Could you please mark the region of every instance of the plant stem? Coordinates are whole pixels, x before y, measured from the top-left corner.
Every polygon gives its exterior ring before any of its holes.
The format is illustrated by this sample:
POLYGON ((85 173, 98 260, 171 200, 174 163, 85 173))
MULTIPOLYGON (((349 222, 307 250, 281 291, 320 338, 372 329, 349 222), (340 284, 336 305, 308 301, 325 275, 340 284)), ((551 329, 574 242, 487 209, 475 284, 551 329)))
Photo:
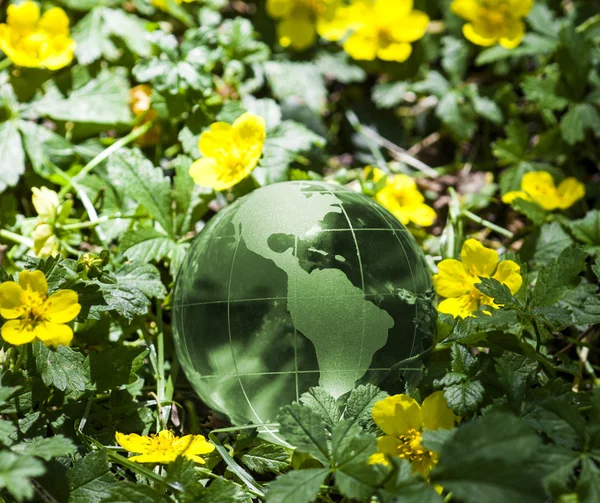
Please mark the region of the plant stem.
POLYGON ((510 239, 514 238, 514 233, 489 221, 484 219, 473 213, 467 210, 462 209, 461 213, 462 215, 477 223, 494 231, 510 239))
POLYGON ((11 59, 7 58, 3 59, 5 60, 0 61, 0 71, 1 71, 10 67, 13 63, 11 59))
POLYGON ((106 216, 100 217, 94 221, 79 222, 71 224, 65 224, 63 225, 57 224, 57 228, 58 227, 65 230, 75 230, 79 229, 92 228, 100 224, 111 220, 126 219, 133 219, 142 218, 141 216, 135 215, 120 215, 116 216, 114 215, 112 216, 106 216))
POLYGON ((2 237, 13 242, 24 245, 30 248, 33 248, 34 244, 30 238, 25 237, 13 232, 6 230, 0 229, 0 237, 2 237))
POLYGON ((156 299, 157 319, 157 397, 158 401, 159 417, 162 417, 162 403, 165 397, 165 366, 164 343, 164 334, 162 316, 162 308, 160 300, 156 299))
POLYGON ((397 160, 404 163, 433 178, 438 177, 439 173, 426 164, 412 156, 407 151, 380 135, 372 129, 361 124, 355 113, 351 111, 347 111, 346 116, 355 131, 385 148, 390 151, 397 160))
POLYGON ((78 174, 72 177, 59 193, 59 198, 63 198, 68 192, 78 181, 88 174, 112 154, 121 148, 136 140, 138 138, 147 132, 152 126, 154 122, 148 122, 133 130, 127 135, 118 140, 108 147, 86 164, 78 174))

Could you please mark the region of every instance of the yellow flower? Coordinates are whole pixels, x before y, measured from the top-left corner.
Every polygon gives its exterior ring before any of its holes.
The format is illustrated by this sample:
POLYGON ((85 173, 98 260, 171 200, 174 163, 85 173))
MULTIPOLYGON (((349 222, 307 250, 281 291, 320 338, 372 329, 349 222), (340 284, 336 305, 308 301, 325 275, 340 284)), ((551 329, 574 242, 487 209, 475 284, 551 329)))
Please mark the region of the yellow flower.
POLYGON ((199 140, 199 148, 204 157, 194 162, 190 168, 189 172, 196 184, 212 188, 219 191, 227 189, 237 184, 249 175, 255 168, 261 156, 266 135, 265 130, 265 123, 263 118, 246 112, 231 125, 223 122, 217 122, 212 124, 209 131, 202 133, 199 140))
POLYGON ((388 463, 387 457, 397 457, 410 461, 415 472, 420 474, 427 478, 429 473, 438 460, 438 454, 423 447, 421 441, 423 430, 453 429, 456 418, 447 404, 442 391, 438 391, 426 398, 421 406, 411 397, 403 394, 391 396, 375 403, 372 413, 374 421, 386 435, 378 438, 378 452, 372 455, 369 464, 388 463))
POLYGON ((198 455, 203 454, 210 454, 216 447, 207 441, 203 435, 187 435, 180 438, 174 435, 171 431, 164 430, 149 436, 142 436, 135 434, 126 435, 118 432, 116 434, 116 441, 125 449, 130 452, 142 454, 128 458, 132 461, 140 463, 169 463, 174 461, 179 456, 183 456, 197 463, 205 464, 205 460, 198 455))
POLYGON ((7 9, 7 24, 0 24, 0 48, 14 64, 25 67, 44 68, 55 70, 66 66, 72 61, 75 43, 69 36, 69 19, 61 8, 55 7, 48 10, 40 18, 40 10, 38 5, 31 1, 26 1, 19 4, 10 4, 7 9))
POLYGON ((520 273, 520 266, 512 260, 506 260, 499 262, 498 254, 495 250, 487 248, 474 239, 468 239, 464 244, 461 251, 461 258, 462 262, 454 259, 445 259, 438 264, 438 274, 434 275, 434 285, 438 294, 446 299, 439 304, 437 311, 459 317, 468 317, 482 305, 486 305, 497 308, 492 299, 475 288, 476 284, 480 283, 479 277, 491 277, 506 285, 513 294, 519 290, 522 284, 522 277, 520 273))
POLYGON ((585 196, 585 186, 573 177, 566 178, 556 188, 552 175, 545 171, 539 171, 526 173, 521 180, 521 191, 514 191, 506 193, 502 198, 502 201, 508 204, 512 203, 515 199, 522 199, 535 202, 543 208, 548 211, 559 209, 566 209, 585 196))
MULTIPOLYGON (((130 107, 134 116, 138 117, 143 116, 143 118, 140 125, 156 120, 157 116, 157 112, 151 108, 151 102, 152 88, 145 84, 140 84, 130 89, 129 93, 130 107)), ((136 139, 135 143, 143 147, 155 145, 159 142, 161 131, 160 124, 156 123, 144 134, 136 139)), ((138 126, 133 129, 137 129, 138 126)))
MULTIPOLYGON (((411 222, 417 225, 425 227, 432 225, 436 218, 436 214, 434 209, 424 203, 424 198, 417 187, 416 183, 410 176, 403 174, 396 174, 387 176, 385 185, 376 195, 376 200, 396 217, 401 223, 405 225, 411 222)), ((376 182, 386 175, 380 169, 368 167, 366 169, 367 176, 371 171, 373 174, 373 180, 376 182)))
POLYGON ((470 41, 477 45, 484 46, 491 46, 498 43, 506 49, 512 49, 520 44, 525 32, 525 27, 522 20, 530 11, 533 5, 533 0, 454 0, 451 5, 451 10, 460 17, 468 21, 463 27, 463 34, 470 41))
POLYGON ((18 283, 10 281, 0 284, 0 316, 9 321, 2 326, 1 333, 2 338, 10 344, 19 345, 29 343, 36 338, 40 340, 47 346, 69 345, 73 337, 73 330, 66 324, 74 319, 80 312, 81 306, 78 302, 78 294, 72 290, 60 290, 47 297, 48 287, 44 273, 40 271, 30 272, 26 270, 19 274, 18 283))
MULTIPOLYGON (((168 11, 168 0, 152 0, 152 5, 164 11, 168 11)), ((175 4, 179 5, 183 2, 190 3, 196 0, 172 0, 175 4)))
POLYGON ((345 51, 353 58, 359 60, 373 60, 377 58, 388 61, 402 62, 408 59, 412 52, 411 43, 416 41, 423 37, 429 23, 429 17, 423 12, 413 9, 413 0, 355 0, 351 7, 353 11, 352 16, 354 21, 353 32, 346 40, 344 44, 345 51))
POLYGON ((313 45, 318 35, 328 40, 339 40, 346 34, 347 30, 346 18, 343 14, 345 10, 342 0, 267 0, 267 12, 272 18, 281 20, 277 26, 278 42, 284 47, 290 47, 295 50, 302 51, 313 45))

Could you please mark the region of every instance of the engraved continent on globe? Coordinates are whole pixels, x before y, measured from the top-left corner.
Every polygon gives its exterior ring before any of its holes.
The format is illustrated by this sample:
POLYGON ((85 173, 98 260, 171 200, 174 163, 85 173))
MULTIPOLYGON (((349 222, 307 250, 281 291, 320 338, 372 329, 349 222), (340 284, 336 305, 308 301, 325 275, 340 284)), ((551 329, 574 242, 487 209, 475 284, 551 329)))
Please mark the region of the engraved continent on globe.
MULTIPOLYGON (((318 366, 320 373, 319 384, 337 397, 353 389, 355 381, 365 374, 376 351, 386 344, 388 336, 388 331, 394 324, 393 317, 365 298, 363 290, 353 285, 344 272, 339 269, 315 269, 309 272, 301 267, 297 247, 297 242, 321 230, 319 225, 327 213, 343 213, 340 200, 331 192, 316 192, 309 195, 297 190, 284 190, 278 185, 270 185, 245 203, 244 211, 236 213, 233 219, 237 239, 244 239, 248 249, 272 261, 288 275, 287 307, 296 330, 309 339, 315 347, 318 366), (284 213, 279 210, 283 207, 287 208, 284 213)), ((314 253, 327 253, 324 249, 314 253)))
MULTIPOLYGON (((203 400, 215 409, 224 412, 236 424, 269 422, 274 420, 280 407, 296 399, 311 386, 320 385, 337 398, 361 383, 392 384, 419 367, 413 359, 430 347, 434 324, 430 299, 431 280, 422 254, 408 231, 384 209, 367 197, 336 185, 317 182, 286 182, 262 187, 219 212, 194 241, 177 278, 174 297, 174 336, 179 359, 188 379, 203 400)), ((277 441, 276 432, 268 430, 277 441)))

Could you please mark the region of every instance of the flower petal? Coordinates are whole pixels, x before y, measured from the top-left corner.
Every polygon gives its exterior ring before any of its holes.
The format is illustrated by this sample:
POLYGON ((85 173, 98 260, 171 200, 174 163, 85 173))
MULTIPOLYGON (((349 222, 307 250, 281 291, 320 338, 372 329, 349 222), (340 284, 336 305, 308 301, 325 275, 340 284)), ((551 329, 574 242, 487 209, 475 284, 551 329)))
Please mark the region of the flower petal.
POLYGON ((473 21, 477 19, 480 7, 477 0, 454 0, 450 6, 452 12, 458 16, 464 19, 469 21, 473 21))
POLYGON ((529 172, 523 175, 521 182, 521 189, 529 195, 531 199, 545 209, 550 211, 558 208, 560 203, 552 175, 545 171, 538 171, 536 172, 529 172))
POLYGON ((510 204, 517 199, 523 199, 527 201, 531 201, 531 199, 527 193, 522 191, 512 191, 507 193, 502 196, 502 201, 507 204, 510 204))
POLYGON ((187 435, 175 440, 173 444, 174 450, 183 454, 187 457, 202 454, 208 454, 214 451, 215 447, 212 443, 208 442, 204 436, 200 435, 187 435))
POLYGON ((359 29, 347 38, 344 44, 344 49, 353 59, 360 60, 367 60, 371 61, 376 58, 378 49, 377 40, 368 30, 359 29))
POLYGON ((50 296, 44 303, 43 308, 45 312, 45 316, 47 320, 53 323, 67 323, 73 320, 78 315, 81 310, 81 306, 78 302, 78 296, 76 292, 72 290, 60 290, 50 296))
POLYGON ((69 19, 64 10, 58 7, 54 7, 46 11, 39 20, 38 27, 53 35, 69 35, 69 19))
POLYGON ((521 42, 524 36, 525 32, 525 26, 523 22, 517 19, 510 21, 506 27, 506 31, 499 41, 501 46, 507 49, 512 49, 518 46, 521 42))
POLYGON ((460 261, 453 259, 444 259, 438 265, 438 273, 433 276, 435 289, 440 296, 449 298, 456 297, 466 294, 470 291, 473 283, 472 279, 467 273, 464 266, 460 261))
POLYGON ((412 53, 412 46, 407 43, 392 43, 384 47, 378 49, 377 54, 380 60, 389 61, 404 62, 409 58, 412 53))
POLYGON ((194 162, 189 169, 189 174, 197 185, 208 187, 218 191, 227 189, 236 184, 226 180, 222 175, 222 168, 213 157, 204 157, 194 162))
POLYGON ((314 22, 308 16, 290 16, 283 19, 277 26, 278 39, 282 47, 291 47, 298 51, 302 51, 313 45, 317 36, 314 22))
POLYGON ((200 136, 198 145, 201 152, 205 157, 210 157, 219 158, 231 151, 234 147, 232 133, 232 127, 230 124, 223 122, 216 122, 211 125, 208 131, 203 132, 200 136))
POLYGON ((266 8, 269 16, 273 18, 277 18, 286 17, 290 12, 294 5, 295 0, 267 0, 266 8))
POLYGON ((468 294, 455 298, 449 298, 441 302, 438 306, 438 311, 441 313, 449 314, 455 317, 460 317, 465 318, 471 316, 472 313, 478 309, 479 305, 476 299, 469 294, 468 294))
POLYGON ((42 296, 46 296, 48 289, 46 278, 43 272, 38 270, 32 272, 25 270, 20 273, 18 278, 19 284, 23 290, 33 292, 38 294, 42 296))
POLYGON ((570 207, 585 196, 585 185, 580 182, 574 177, 569 177, 560 183, 557 189, 557 194, 560 201, 558 206, 562 209, 566 209, 570 207))
POLYGON ((116 440, 119 445, 125 449, 130 452, 139 453, 146 453, 150 447, 152 443, 151 438, 146 436, 141 436, 137 434, 133 433, 128 435, 118 432, 117 432, 115 436, 116 440))
POLYGON ((56 214, 57 209, 60 204, 57 192, 44 187, 38 188, 36 187, 32 188, 32 202, 36 211, 41 217, 48 218, 53 218, 56 214))
POLYGON ((424 427, 430 430, 443 429, 450 429, 454 427, 455 420, 455 416, 453 412, 448 406, 443 391, 437 391, 428 396, 423 402, 421 407, 424 427))
POLYGON ((3 339, 8 343, 14 345, 20 345, 32 342, 35 338, 35 336, 32 324, 18 320, 7 321, 1 328, 0 333, 3 339))
POLYGON ((266 128, 264 118, 250 113, 244 113, 232 124, 232 130, 235 144, 241 150, 246 151, 246 156, 256 164, 261 155, 266 136, 266 128))
POLYGON ((521 268, 517 263, 511 260, 505 260, 500 262, 493 278, 507 286, 514 295, 521 287, 523 279, 520 273, 521 268))
POLYGON ((497 38, 493 33, 488 31, 483 27, 478 24, 468 23, 463 26, 463 35, 470 41, 475 44, 480 46, 487 47, 491 46, 497 43, 497 38))
POLYGON ((412 222, 419 226, 424 227, 428 227, 432 225, 435 221, 437 216, 435 210, 429 206, 425 204, 421 204, 408 208, 409 212, 409 217, 412 222))
POLYGON ((382 431, 391 436, 401 436, 411 429, 420 430, 422 425, 421 407, 411 396, 401 394, 388 397, 380 401, 375 403, 372 412, 373 419, 382 431))
POLYGON ((40 17, 40 8, 34 1, 26 1, 21 3, 9 5, 7 9, 7 24, 12 28, 24 30, 33 30, 35 27, 40 17))
POLYGON ((177 459, 177 454, 173 452, 152 451, 152 452, 131 457, 127 458, 131 461, 139 463, 156 463, 167 464, 172 462, 177 459))
POLYGON ((43 345, 57 347, 60 345, 69 346, 73 338, 73 330, 68 325, 46 322, 36 324, 33 334, 45 344, 43 345))
POLYGON ((392 35, 395 40, 399 42, 413 42, 422 38, 425 34, 430 21, 429 16, 423 12, 416 10, 413 11, 405 17, 395 22, 392 31, 392 35))
POLYGON ((20 285, 12 281, 8 281, 0 284, 0 316, 8 320, 17 318, 21 316, 28 306, 27 302, 28 298, 25 292, 20 285))
POLYGON ((484 247, 481 243, 474 239, 467 239, 463 245, 461 252, 461 258, 466 271, 471 275, 477 277, 481 276, 488 277, 494 272, 498 263, 498 252, 492 249, 484 247))

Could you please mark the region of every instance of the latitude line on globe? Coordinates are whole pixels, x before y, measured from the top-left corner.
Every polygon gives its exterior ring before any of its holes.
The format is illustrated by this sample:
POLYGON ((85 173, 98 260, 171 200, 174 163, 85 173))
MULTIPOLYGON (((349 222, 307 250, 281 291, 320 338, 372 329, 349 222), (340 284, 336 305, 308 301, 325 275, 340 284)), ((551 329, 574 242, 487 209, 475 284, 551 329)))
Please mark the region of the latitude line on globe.
MULTIPOLYGON (((239 385, 251 411, 257 419, 259 424, 265 423, 257 413, 249 399, 241 379, 235 356, 231 327, 230 304, 229 299, 231 295, 231 286, 236 257, 240 245, 243 238, 240 231, 239 235, 233 255, 231 265, 228 286, 228 291, 227 298, 228 296, 227 309, 227 324, 232 358, 239 385)), ((267 428, 266 432, 272 435, 280 441, 285 442, 276 435, 274 433, 271 429, 267 428)))
MULTIPOLYGON (((349 217, 343 205, 343 202, 341 198, 337 198, 330 189, 329 194, 336 199, 339 200, 339 206, 347 221, 354 240, 361 278, 361 288, 364 300, 366 301, 364 274, 360 251, 355 232, 349 217)), ((365 312, 366 304, 364 301, 362 305, 362 331, 358 363, 361 363, 364 349, 365 329, 365 321, 366 316, 365 312)), ((357 364, 355 376, 355 382, 358 378, 359 368, 357 364)), ((388 336, 389 338, 389 331, 388 336)))
MULTIPOLYGON (((392 225, 392 223, 386 213, 381 210, 375 202, 374 207, 380 214, 388 224, 388 225, 393 232, 394 236, 400 245, 403 252, 411 274, 411 278, 413 285, 413 290, 416 292, 417 291, 415 279, 411 264, 405 249, 402 242, 398 236, 397 237, 396 231, 392 225)), ((413 339, 411 347, 410 356, 411 358, 413 355, 414 347, 416 339, 417 324, 415 322, 414 326, 413 339)), ((415 301, 415 321, 418 317, 418 302, 415 301)))
MULTIPOLYGON (((261 298, 238 299, 228 300, 207 301, 184 304, 179 304, 178 307, 187 307, 201 305, 236 303, 241 303, 263 301, 270 301, 287 300, 289 297, 265 297, 261 298)), ((329 296, 297 296, 296 299, 337 299, 349 297, 353 297, 353 295, 331 295, 329 296)), ((398 295, 395 293, 376 293, 374 294, 365 294, 365 299, 381 297, 394 297, 398 295)))
MULTIPOLYGON (((245 373, 239 374, 239 376, 249 377, 275 375, 292 375, 296 372, 291 370, 289 371, 278 371, 256 372, 245 373)), ((355 369, 341 370, 336 369, 336 370, 323 371, 317 370, 299 370, 298 373, 301 374, 334 373, 350 373, 355 372, 355 369)), ((237 377, 238 374, 215 374, 213 375, 205 375, 199 376, 199 379, 230 377, 237 377)), ((368 371, 387 372, 393 369, 391 368, 369 368, 368 371)), ((422 370, 419 368, 406 368, 406 367, 401 370, 422 370)))

